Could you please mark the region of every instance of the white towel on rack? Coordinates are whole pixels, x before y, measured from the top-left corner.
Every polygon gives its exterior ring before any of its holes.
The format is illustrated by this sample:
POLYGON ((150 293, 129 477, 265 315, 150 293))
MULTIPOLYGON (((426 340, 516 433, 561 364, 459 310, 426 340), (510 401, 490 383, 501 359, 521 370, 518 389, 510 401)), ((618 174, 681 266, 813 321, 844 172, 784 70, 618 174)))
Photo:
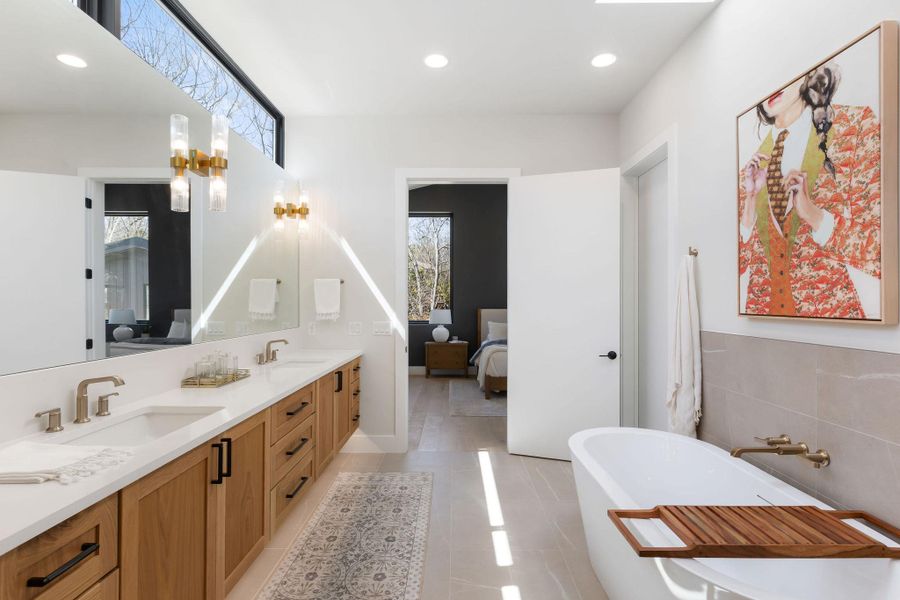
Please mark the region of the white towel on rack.
POLYGON ((22 441, 0 448, 0 484, 37 483, 52 481, 67 484, 89 477, 100 471, 117 466, 130 458, 133 454, 132 448, 116 447, 59 445, 22 441))
POLYGON ((696 289, 695 270, 695 256, 684 256, 679 269, 675 305, 675 317, 673 343, 668 368, 668 379, 666 404, 669 410, 669 421, 670 431, 696 438, 696 428, 702 415, 701 395, 702 381, 699 312, 696 289))
POLYGON ((341 279, 316 279, 314 282, 314 290, 317 320, 336 320, 340 317, 341 303, 341 279))
POLYGON ((276 279, 252 279, 250 282, 249 301, 249 315, 251 320, 256 321, 270 321, 276 319, 276 305, 279 299, 276 279))

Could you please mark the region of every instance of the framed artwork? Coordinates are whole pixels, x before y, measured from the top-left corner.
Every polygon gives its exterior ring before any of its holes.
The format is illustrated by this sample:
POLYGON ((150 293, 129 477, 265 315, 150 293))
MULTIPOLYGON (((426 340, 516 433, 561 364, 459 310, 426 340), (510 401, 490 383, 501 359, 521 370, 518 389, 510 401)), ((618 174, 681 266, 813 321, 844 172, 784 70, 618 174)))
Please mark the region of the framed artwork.
POLYGON ((738 195, 737 201, 739 314, 746 316, 896 324, 898 319, 898 23, 885 21, 763 99, 737 117, 738 195))

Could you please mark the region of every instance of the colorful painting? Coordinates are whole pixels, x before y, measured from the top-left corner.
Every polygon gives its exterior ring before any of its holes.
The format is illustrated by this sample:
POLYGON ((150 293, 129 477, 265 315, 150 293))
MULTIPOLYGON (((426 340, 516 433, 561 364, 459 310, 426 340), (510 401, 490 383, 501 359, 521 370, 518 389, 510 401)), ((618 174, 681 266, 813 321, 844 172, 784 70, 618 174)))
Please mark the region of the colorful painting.
POLYGON ((739 309, 740 315, 897 323, 897 30, 896 22, 882 24, 738 116, 738 225, 739 309))

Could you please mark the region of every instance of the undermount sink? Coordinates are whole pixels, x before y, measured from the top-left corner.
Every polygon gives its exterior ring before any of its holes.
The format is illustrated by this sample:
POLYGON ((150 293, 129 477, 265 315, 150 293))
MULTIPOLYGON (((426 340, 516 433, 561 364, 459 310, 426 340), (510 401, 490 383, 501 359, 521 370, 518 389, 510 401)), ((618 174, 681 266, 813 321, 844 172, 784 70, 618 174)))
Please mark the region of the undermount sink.
POLYGON ((197 406, 193 407, 148 407, 125 419, 69 441, 65 444, 77 445, 137 446, 151 442, 222 409, 218 406, 197 406))
POLYGON ((274 368, 284 367, 282 368, 302 368, 325 363, 327 359, 290 359, 282 361, 278 361, 274 368))

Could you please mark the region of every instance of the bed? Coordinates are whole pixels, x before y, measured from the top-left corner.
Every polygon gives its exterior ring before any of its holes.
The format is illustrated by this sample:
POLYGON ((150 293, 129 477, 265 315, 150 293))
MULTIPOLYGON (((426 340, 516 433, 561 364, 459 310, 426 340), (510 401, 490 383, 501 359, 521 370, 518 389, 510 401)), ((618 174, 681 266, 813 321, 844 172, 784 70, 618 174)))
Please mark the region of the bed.
POLYGON ((167 337, 139 337, 120 342, 107 342, 107 356, 110 357, 131 355, 166 348, 192 344, 191 321, 191 309, 173 309, 173 321, 167 337), (174 327, 175 323, 179 324, 179 328, 174 327))
POLYGON ((490 398, 492 392, 507 392, 508 346, 506 339, 496 340, 488 340, 489 329, 488 322, 507 323, 507 309, 477 309, 477 333, 479 348, 472 360, 472 364, 477 367, 477 377, 479 385, 484 392, 486 400, 490 398))

